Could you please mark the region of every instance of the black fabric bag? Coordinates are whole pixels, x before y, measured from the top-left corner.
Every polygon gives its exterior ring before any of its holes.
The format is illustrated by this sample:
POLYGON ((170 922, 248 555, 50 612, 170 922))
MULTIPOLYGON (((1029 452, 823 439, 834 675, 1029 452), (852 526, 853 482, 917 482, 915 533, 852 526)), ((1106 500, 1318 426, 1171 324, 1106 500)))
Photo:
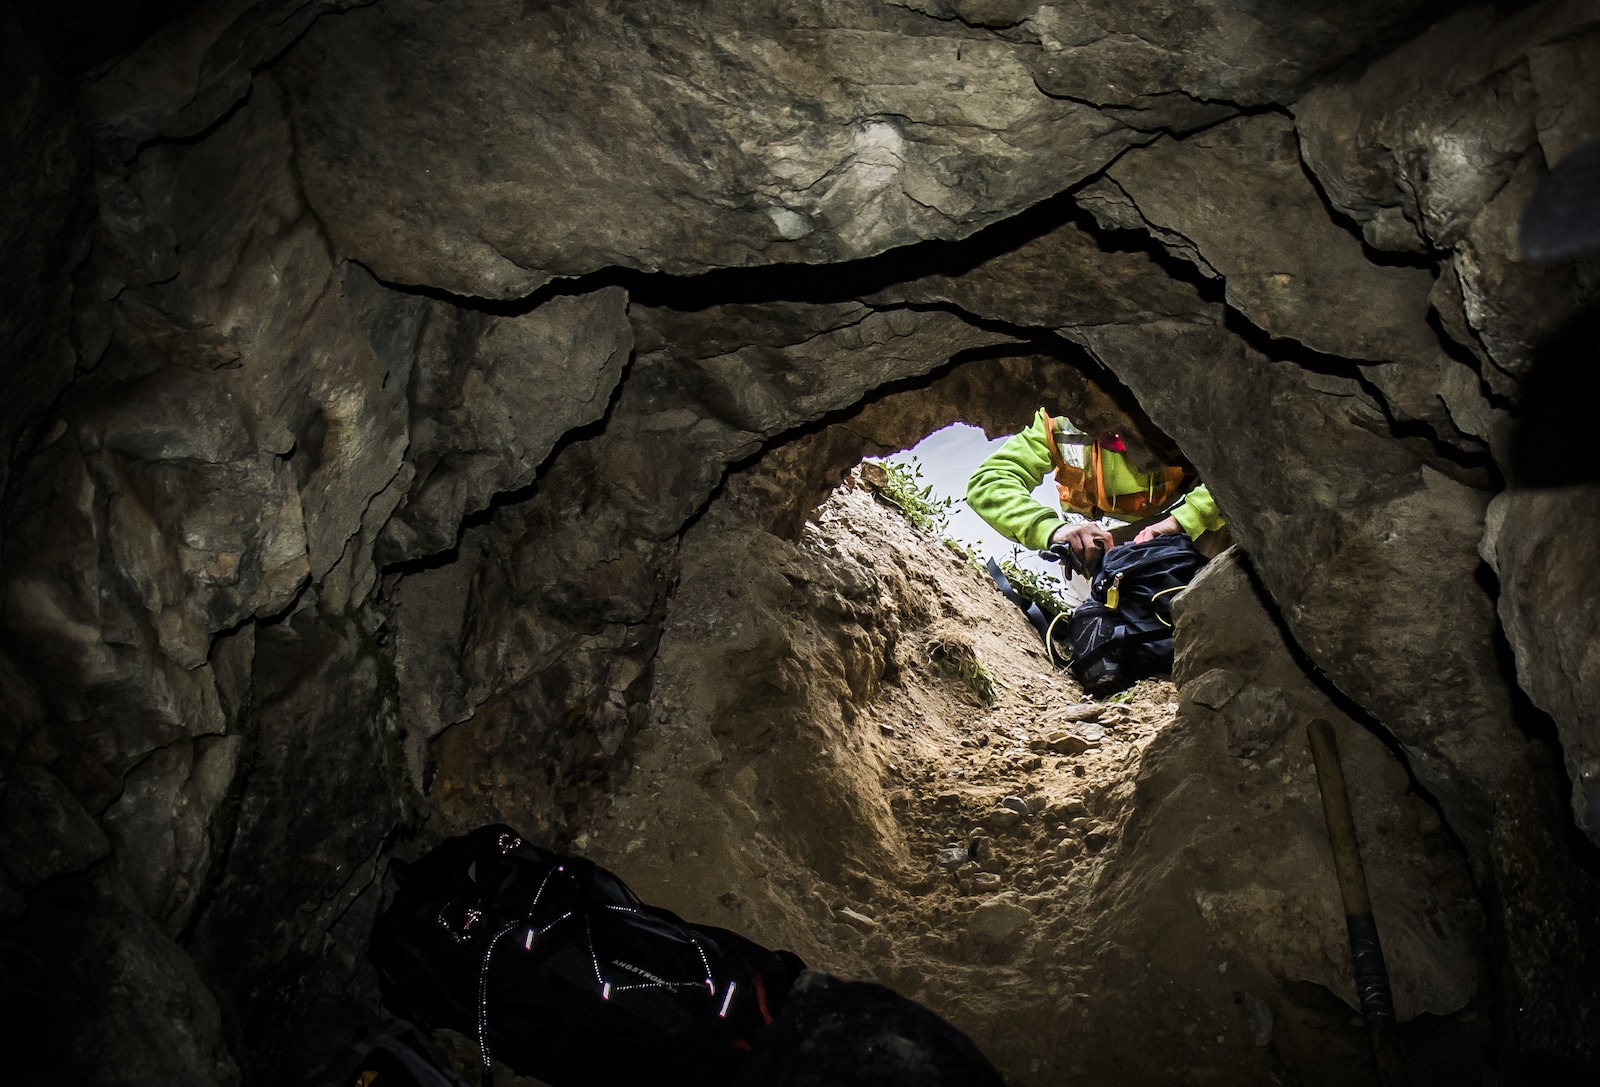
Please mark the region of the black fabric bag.
POLYGON ((450 1061, 430 1037, 405 1020, 376 1020, 360 1015, 302 1023, 296 1037, 294 1072, 290 1081, 298 1087, 467 1087, 451 1068, 450 1061))
POLYGON ((1005 1087, 1003 1080, 980 1050, 962 1032, 928 1008, 877 984, 845 981, 808 970, 801 975, 778 1022, 758 1040, 737 1087, 1005 1087))
POLYGON ((391 905, 377 920, 369 955, 380 976, 384 1006, 426 1028, 447 1027, 477 1038, 484 1055, 484 1080, 489 1082, 490 1056, 556 1087, 649 1083, 730 1083, 752 1039, 770 1024, 803 964, 794 954, 767 949, 728 930, 688 924, 667 910, 643 905, 615 875, 584 859, 564 856, 526 844, 512 828, 496 824, 444 842, 417 861, 396 871, 401 883, 391 905))
POLYGON ((1173 661, 1171 602, 1207 561, 1184 534, 1162 535, 1142 544, 1130 543, 1110 548, 1091 584, 1091 598, 1053 624, 1046 642, 1052 654, 1068 660, 1069 670, 1089 695, 1105 695, 1125 688, 1139 679, 1170 672, 1173 661))

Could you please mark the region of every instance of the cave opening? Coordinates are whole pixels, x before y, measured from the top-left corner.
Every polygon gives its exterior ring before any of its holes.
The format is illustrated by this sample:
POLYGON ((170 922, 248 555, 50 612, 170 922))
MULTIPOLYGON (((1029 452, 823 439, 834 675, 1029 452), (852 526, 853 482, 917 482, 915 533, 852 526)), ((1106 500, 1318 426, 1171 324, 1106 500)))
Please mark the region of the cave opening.
POLYGON ((1364 1041, 1339 972, 1337 891, 1315 861, 1327 848, 1303 728, 1315 716, 1336 719, 1376 851, 1370 860, 1403 984, 1407 1041, 1430 1082, 1458 1082, 1489 1062, 1493 1036, 1480 917, 1466 860, 1402 760, 1303 666, 1242 555, 1227 555, 1202 585, 1189 637, 1180 637, 1179 682, 1147 680, 1111 703, 1094 703, 1044 656, 1035 633, 958 548, 909 524, 859 466, 862 456, 891 456, 960 419, 1000 436, 1051 396, 1124 429, 1154 429, 1078 357, 1021 352, 954 363, 775 444, 735 470, 683 540, 681 573, 664 624, 652 696, 663 709, 642 732, 628 779, 573 824, 574 840, 657 901, 791 946, 829 971, 880 981, 929 1004, 980 1040, 1012 1082, 1158 1078, 1253 1061, 1260 1076, 1320 1066, 1323 1083, 1362 1079, 1364 1041), (1246 891, 1204 889, 1220 868, 1250 873, 1246 891), (1182 1002, 1124 999, 1181 977, 1182 1002), (1128 1032, 1144 1038, 1141 1057, 1095 1055, 1128 1032), (1212 928, 1222 918, 1249 938, 1219 942, 1212 928))
POLYGON ((272 1084, 292 1016, 322 1000, 379 1004, 365 945, 401 862, 485 822, 604 861, 649 899, 917 997, 968 1031, 1014 1084, 1358 1083, 1366 1074, 1342 923, 1303 725, 1326 717, 1339 735, 1416 1083, 1588 1082, 1600 1063, 1600 925, 1595 480, 1576 448, 1600 273, 1590 253, 1537 264, 1518 250, 1517 218, 1550 170, 1596 136, 1597 26, 1587 4, 1317 4, 1307 11, 1220 0, 1166 13, 1042 0, 506 4, 496 0, 73 4, 0 7, 0 344, 10 384, 0 411, 0 1020, 27 1070, 91 1086, 272 1084), (1010 435, 1041 407, 1195 469, 1217 495, 1237 539, 1185 594, 1173 676, 1090 707, 967 558, 905 522, 860 468, 953 423, 1010 435))

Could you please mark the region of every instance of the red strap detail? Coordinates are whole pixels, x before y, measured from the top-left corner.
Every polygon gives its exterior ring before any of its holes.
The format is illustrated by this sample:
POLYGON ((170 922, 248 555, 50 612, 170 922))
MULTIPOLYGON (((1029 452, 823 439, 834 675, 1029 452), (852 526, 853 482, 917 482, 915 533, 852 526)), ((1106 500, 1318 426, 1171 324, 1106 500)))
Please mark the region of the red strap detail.
POLYGON ((753 975, 759 1011, 766 1025, 771 1025, 774 1021, 769 1009, 762 975, 758 972, 753 975))
POLYGON ((733 1042, 733 1048, 739 1050, 748 1051, 752 1049, 750 1043, 742 1039, 738 1039, 733 1042))

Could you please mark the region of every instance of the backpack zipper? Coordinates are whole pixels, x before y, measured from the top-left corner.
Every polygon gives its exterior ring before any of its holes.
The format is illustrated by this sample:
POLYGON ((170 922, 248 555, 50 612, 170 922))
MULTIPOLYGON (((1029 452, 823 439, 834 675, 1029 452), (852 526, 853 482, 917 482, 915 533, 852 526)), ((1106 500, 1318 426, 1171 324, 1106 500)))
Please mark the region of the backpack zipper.
POLYGON ((1112 584, 1107 591, 1106 598, 1106 606, 1114 611, 1118 608, 1120 597, 1120 584, 1125 574, 1125 571, 1116 574, 1112 584))
POLYGON ((480 969, 478 1011, 478 1038, 483 1067, 480 1083, 481 1087, 493 1087, 492 1061, 487 1037, 488 1021, 487 991, 490 965, 495 946, 501 938, 523 923, 520 918, 506 924, 490 939, 484 953, 480 969))

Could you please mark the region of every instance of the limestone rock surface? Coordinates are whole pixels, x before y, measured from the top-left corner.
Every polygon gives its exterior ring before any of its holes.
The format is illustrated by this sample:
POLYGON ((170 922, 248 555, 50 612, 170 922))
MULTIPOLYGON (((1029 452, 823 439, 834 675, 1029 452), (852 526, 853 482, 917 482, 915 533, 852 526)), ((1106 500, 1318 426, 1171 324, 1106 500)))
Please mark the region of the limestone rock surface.
POLYGON ((7 152, 0 159, 0 342, 7 392, 0 407, 0 440, 7 455, 0 459, 0 482, 9 481, 16 442, 31 443, 41 426, 40 415, 71 379, 75 369, 72 345, 72 274, 92 239, 93 191, 89 166, 91 151, 64 98, 65 81, 51 68, 10 7, 0 14, 0 142, 7 152))
POLYGON ((1600 489, 1591 484, 1538 490, 1508 490, 1492 501, 1482 551, 1501 581, 1500 614, 1517 663, 1520 683, 1537 705, 1556 721, 1572 787, 1572 808, 1588 837, 1600 845, 1600 622, 1592 605, 1600 592, 1600 550, 1594 530, 1596 502, 1600 489))
MULTIPOLYGON (((609 845, 657 875, 700 873, 706 907, 925 987, 1041 1084, 1175 1079, 1153 1064, 1092 1063, 1054 1038, 1061 1023, 1113 1039, 1119 1008, 1079 1000, 1097 975, 1148 998, 1168 977, 1115 955, 1027 966, 1041 948, 1094 939, 1060 903, 1089 901, 1118 851, 1137 791, 1077 778, 1152 755, 1150 784, 1225 767, 1236 792, 1145 788, 1144 835, 1212 857, 1175 931, 1228 944, 1236 975, 1187 988, 1184 1025, 1135 1020, 1209 1068, 1275 1073, 1255 1047, 1265 1006, 1281 1041, 1317 1011, 1288 976, 1332 986, 1327 918, 1292 878, 1326 860, 1304 836, 1251 869, 1170 814, 1306 810, 1306 795, 1261 777, 1316 698, 1226 658, 1184 677, 1183 733, 1147 748, 1169 700, 1102 717, 1090 747, 1058 755, 1027 714, 1078 699, 1054 677, 1003 694, 1018 723, 1002 731, 956 679, 931 672, 913 632, 1034 666, 992 594, 933 616, 929 584, 981 578, 943 546, 886 561, 807 520, 862 453, 886 454, 957 418, 1005 434, 1041 404, 1124 437, 1137 460, 1193 463, 1210 483, 1297 650, 1385 729, 1463 843, 1504 948, 1505 1015, 1528 1059, 1592 1079, 1596 909, 1565 801, 1595 830, 1587 523, 1554 492, 1495 490, 1531 484, 1505 433, 1537 385, 1578 402, 1537 360, 1552 328, 1596 298, 1593 257, 1532 267, 1515 248, 1519 209, 1550 166, 1595 134, 1596 13, 1580 0, 1469 9, 1424 32, 1437 4, 919 0, 862 4, 279 0, 122 5, 91 1, 0 12, 0 344, 8 394, 0 405, 0 1015, 45 1038, 89 1039, 47 1072, 79 1082, 263 1083, 284 1011, 324 998, 376 1004, 360 955, 389 855, 493 817, 574 849, 647 756, 694 772, 674 798, 716 806, 708 824, 756 843, 728 888, 715 857, 652 852, 637 826, 609 845), (886 885, 963 906, 1012 890, 1035 920, 1001 941, 922 929, 871 898, 886 885), (1015 821, 954 875, 912 863, 955 847, 1008 795, 1015 821), (962 1006, 945 976, 999 978, 996 1001, 962 1006), (1527 694, 1554 719, 1559 751, 1502 666, 1503 632, 1527 694), (30 44, 38 24, 63 30, 81 11, 83 39, 30 44), (906 778, 936 761, 932 736, 966 760, 906 778), (1283 933, 1278 907, 1306 921, 1304 940, 1283 933), (830 895, 793 890, 822 870, 830 895)), ((1427 980, 1406 999, 1442 1009, 1470 988, 1463 962, 1422 931, 1415 872, 1437 877, 1456 934, 1455 884, 1389 753, 1349 732, 1368 800, 1406 833, 1381 863, 1400 904, 1396 951, 1427 980)))
POLYGON ((800 8, 774 3, 525 5, 483 0, 449 7, 407 0, 320 20, 282 66, 296 116, 297 148, 309 195, 343 255, 357 258, 383 279, 494 299, 525 296, 549 280, 613 265, 685 273, 774 262, 849 260, 929 237, 961 238, 1083 178, 1142 136, 1089 105, 1040 91, 1027 60, 1037 47, 890 6, 800 8))
POLYGON ((62 1017, 97 1026, 53 1056, 61 1075, 77 1083, 105 1087, 133 1082, 174 1084, 180 1087, 232 1087, 240 1082, 239 1068, 224 1041, 222 1012, 189 953, 150 919, 136 896, 104 865, 81 877, 54 883, 35 900, 41 915, 36 935, 57 951, 53 970, 32 976, 43 980, 7 997, 20 997, 18 1027, 35 1039, 49 1039, 62 1017))
POLYGON ((1005 321, 1020 327, 1057 328, 1065 326, 1140 323, 1158 315, 1174 316, 1201 312, 1205 306, 1198 289, 1174 277, 1145 251, 1109 249, 1089 228, 1071 217, 1012 247, 997 239, 997 250, 974 262, 971 256, 948 270, 929 269, 914 279, 889 286, 867 301, 952 305, 974 315, 1005 321))
POLYGON ((0 798, 0 830, 4 833, 3 860, 7 869, 23 888, 30 888, 55 876, 83 871, 110 851, 110 845, 100 827, 58 779, 41 767, 22 764, 6 773, 4 794, 0 798))
POLYGON ((1471 580, 1487 496, 1430 468, 1409 450, 1369 430, 1372 408, 1353 381, 1314 380, 1292 364, 1272 361, 1221 327, 1175 322, 1079 331, 1093 353, 1127 381, 1156 422, 1179 440, 1228 514, 1232 532, 1258 560, 1256 567, 1297 641, 1342 689, 1371 710, 1406 746, 1414 770, 1444 805, 1459 833, 1481 850, 1493 819, 1487 798, 1505 771, 1506 752, 1522 747, 1509 718, 1509 694, 1496 675, 1493 604, 1485 593, 1462 590, 1471 580), (1441 642, 1433 633, 1442 621, 1454 636, 1441 642), (1412 697, 1422 687, 1434 693, 1424 702, 1412 697))
POLYGON ((102 818, 116 850, 123 877, 153 918, 159 920, 170 936, 184 929, 206 884, 213 856, 212 826, 220 805, 228 796, 245 742, 240 736, 225 736, 178 742, 151 755, 124 779, 122 794, 102 818))
POLYGON ((1399 418, 1425 421, 1455 435, 1454 416, 1469 433, 1490 410, 1480 395, 1475 370, 1448 357, 1428 321, 1434 277, 1425 269, 1373 264, 1356 239, 1330 217, 1302 165, 1293 121, 1270 114, 1232 120, 1180 141, 1166 138, 1124 157, 1107 173, 1162 239, 1179 238, 1178 247, 1224 280, 1227 303, 1270 337, 1297 341, 1318 353, 1373 364, 1367 370, 1399 418))
POLYGON ((1311 78, 1380 43, 1405 33, 1433 14, 1429 4, 1416 2, 1397 4, 1316 2, 1288 9, 1270 5, 1239 6, 1213 0, 1189 4, 1152 3, 1131 6, 1108 0, 1075 0, 1063 3, 990 3, 981 0, 895 0, 923 10, 986 25, 1006 25, 1007 18, 1018 17, 1011 32, 1043 47, 1035 69, 1040 85, 1050 94, 1124 108, 1133 119, 1146 112, 1159 118, 1172 113, 1198 123, 1219 118, 1204 105, 1230 104, 1253 105, 1293 99, 1311 78))
POLYGON ((376 560, 386 563, 427 557, 455 548, 463 517, 483 512, 496 495, 526 487, 562 435, 600 419, 632 350, 633 333, 626 314, 627 292, 614 287, 582 295, 553 297, 523 315, 497 316, 386 290, 356 265, 343 267, 347 294, 355 300, 374 348, 393 373, 411 375, 407 392, 408 440, 404 459, 411 478, 391 515, 382 524, 376 560))
POLYGON ((156 139, 182 139, 196 136, 248 96, 254 73, 292 44, 318 17, 360 5, 361 0, 224 0, 167 23, 86 83, 85 102, 100 127, 99 139, 130 159, 142 145, 156 139))
POLYGON ((1592 4, 1543 3, 1503 16, 1490 5, 1458 13, 1371 66, 1358 78, 1316 89, 1295 106, 1296 125, 1307 162, 1333 205, 1360 225, 1367 243, 1379 249, 1447 254, 1441 275, 1457 277, 1466 309, 1457 312, 1448 293, 1437 300, 1444 326, 1460 341, 1493 361, 1485 379, 1504 392, 1524 376, 1532 357, 1532 342, 1595 298, 1595 270, 1591 257, 1543 269, 1523 263, 1515 243, 1513 223, 1537 179, 1585 140, 1600 134, 1596 65, 1586 62, 1600 46, 1600 28, 1592 4))
MULTIPOLYGON (((253 729, 230 790, 233 808, 224 854, 207 879, 208 899, 187 937, 187 946, 231 1015, 245 1016, 256 1047, 270 1037, 265 1025, 306 1004, 369 996, 356 985, 384 868, 380 849, 414 803, 405 771, 387 662, 354 617, 324 617, 307 608, 261 634, 256 648, 253 729), (299 902, 292 914, 262 908, 264 902, 299 902)), ((260 1052, 247 1050, 241 1057, 262 1060, 260 1052)))
MULTIPOLYGON (((1393 752, 1316 688, 1290 654, 1239 552, 1235 548, 1208 564, 1175 606, 1180 717, 1140 784, 1153 801, 1141 849, 1171 848, 1188 833, 1181 867, 1196 873, 1190 893, 1204 923, 1254 937, 1236 948, 1273 973, 1321 984, 1358 1009, 1341 904, 1305 727, 1317 717, 1333 722, 1384 951, 1393 979, 1397 1012, 1402 1019, 1458 1011, 1475 997, 1484 956, 1484 920, 1462 857, 1447 841, 1438 813, 1410 788, 1406 772, 1393 752), (1211 879, 1230 883, 1225 891, 1210 888, 1211 879)), ((1161 860, 1150 858, 1150 870, 1164 870, 1161 860)))

